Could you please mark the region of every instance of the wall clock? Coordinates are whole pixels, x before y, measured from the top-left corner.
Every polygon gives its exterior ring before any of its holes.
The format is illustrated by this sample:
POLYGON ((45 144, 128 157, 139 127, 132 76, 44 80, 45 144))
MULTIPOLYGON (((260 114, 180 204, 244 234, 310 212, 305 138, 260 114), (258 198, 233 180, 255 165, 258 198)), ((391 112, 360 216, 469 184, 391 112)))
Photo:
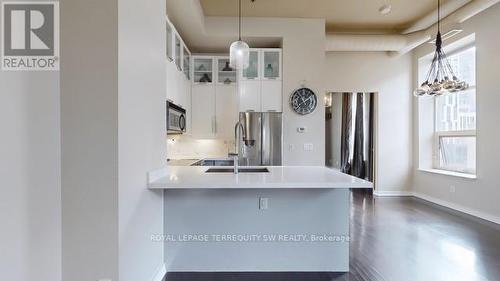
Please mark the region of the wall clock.
POLYGON ((309 114, 313 112, 317 106, 318 101, 315 93, 311 89, 307 88, 299 88, 293 92, 290 99, 290 103, 293 110, 297 113, 301 115, 305 115, 309 114))

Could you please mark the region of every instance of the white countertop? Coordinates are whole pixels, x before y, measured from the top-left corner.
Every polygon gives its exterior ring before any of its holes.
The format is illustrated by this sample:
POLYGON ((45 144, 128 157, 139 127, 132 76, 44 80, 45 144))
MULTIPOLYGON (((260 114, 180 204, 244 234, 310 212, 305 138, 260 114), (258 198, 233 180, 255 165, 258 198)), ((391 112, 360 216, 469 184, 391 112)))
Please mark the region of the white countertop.
POLYGON ((168 162, 167 162, 169 166, 190 166, 195 163, 201 160, 202 159, 198 159, 192 158, 194 159, 169 159, 168 162))
POLYGON ((270 188, 276 189, 277 188, 372 188, 372 183, 344 174, 337 170, 321 166, 281 166, 267 167, 270 173, 241 173, 236 175, 231 173, 205 173, 205 171, 212 167, 204 166, 170 166, 149 173, 149 189, 215 189, 236 188, 247 189, 270 188))

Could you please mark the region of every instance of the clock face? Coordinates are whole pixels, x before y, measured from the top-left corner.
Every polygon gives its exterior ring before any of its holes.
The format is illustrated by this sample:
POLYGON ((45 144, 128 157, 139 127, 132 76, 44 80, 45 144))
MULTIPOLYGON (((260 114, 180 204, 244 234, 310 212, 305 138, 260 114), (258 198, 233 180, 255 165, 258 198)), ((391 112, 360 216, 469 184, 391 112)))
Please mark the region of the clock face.
POLYGON ((314 92, 310 89, 306 88, 301 88, 292 93, 290 101, 292 108, 297 114, 305 115, 313 112, 317 106, 317 97, 314 92))

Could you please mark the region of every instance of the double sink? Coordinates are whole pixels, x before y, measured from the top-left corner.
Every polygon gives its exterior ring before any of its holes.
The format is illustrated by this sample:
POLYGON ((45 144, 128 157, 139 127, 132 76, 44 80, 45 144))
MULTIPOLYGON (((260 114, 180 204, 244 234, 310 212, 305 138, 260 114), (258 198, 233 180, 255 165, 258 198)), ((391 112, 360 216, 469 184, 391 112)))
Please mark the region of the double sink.
MULTIPOLYGON (((206 173, 234 173, 234 160, 230 159, 204 159, 196 162, 191 166, 211 166, 211 168, 207 169, 206 173)), ((238 167, 238 173, 269 173, 269 170, 265 167, 238 167)))

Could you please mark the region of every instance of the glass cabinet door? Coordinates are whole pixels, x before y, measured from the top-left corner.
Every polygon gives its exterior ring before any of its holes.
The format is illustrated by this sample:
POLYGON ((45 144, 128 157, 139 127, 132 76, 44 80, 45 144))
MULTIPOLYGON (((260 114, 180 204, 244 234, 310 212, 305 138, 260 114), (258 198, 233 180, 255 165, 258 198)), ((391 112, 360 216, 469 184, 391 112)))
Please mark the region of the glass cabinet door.
POLYGON ((229 58, 218 58, 217 61, 218 79, 218 83, 223 84, 231 84, 236 82, 236 70, 229 66, 230 61, 229 58))
POLYGON ((185 47, 183 49, 183 70, 185 75, 188 80, 190 80, 190 55, 185 47))
POLYGON ((171 26, 167 23, 167 36, 166 40, 167 54, 167 59, 170 61, 172 61, 174 57, 173 56, 173 41, 173 34, 171 26))
POLYGON ((259 50, 250 50, 249 57, 249 66, 248 68, 243 70, 242 75, 244 79, 250 79, 248 80, 258 79, 259 77, 259 50))
POLYGON ((213 61, 212 58, 194 57, 193 60, 193 82, 198 83, 212 83, 213 81, 213 73, 212 69, 213 65, 213 61))
POLYGON ((265 50, 264 48, 263 53, 263 78, 266 79, 274 80, 282 78, 281 77, 281 54, 280 50, 265 50))
POLYGON ((179 70, 182 70, 181 54, 182 50, 181 42, 179 37, 176 33, 175 38, 175 62, 179 70))

